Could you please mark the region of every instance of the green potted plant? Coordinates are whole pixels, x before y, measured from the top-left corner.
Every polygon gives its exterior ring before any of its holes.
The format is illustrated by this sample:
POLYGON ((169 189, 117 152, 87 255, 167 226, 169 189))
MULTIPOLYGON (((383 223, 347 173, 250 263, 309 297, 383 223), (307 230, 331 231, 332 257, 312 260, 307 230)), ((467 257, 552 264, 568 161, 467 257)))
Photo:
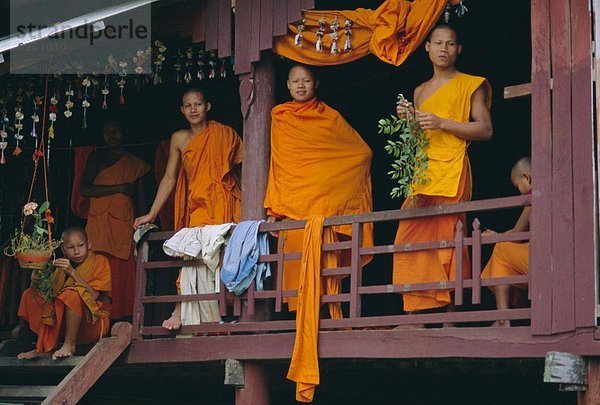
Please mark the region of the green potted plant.
POLYGON ((10 245, 5 249, 5 254, 17 258, 21 267, 22 268, 42 270, 46 269, 48 262, 52 257, 54 250, 60 245, 60 241, 52 239, 50 227, 54 220, 49 209, 49 202, 45 202, 40 206, 34 202, 29 202, 23 207, 24 221, 22 230, 17 229, 11 239, 10 245), (28 220, 33 220, 33 226, 31 232, 25 232, 24 230, 28 220))

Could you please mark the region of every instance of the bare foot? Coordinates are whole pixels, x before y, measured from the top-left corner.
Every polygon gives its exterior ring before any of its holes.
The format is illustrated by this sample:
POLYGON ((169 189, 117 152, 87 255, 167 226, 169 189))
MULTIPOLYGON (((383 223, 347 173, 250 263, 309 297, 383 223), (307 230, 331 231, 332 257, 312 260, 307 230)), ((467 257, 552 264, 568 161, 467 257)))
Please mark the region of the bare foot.
POLYGON ((73 356, 75 353, 75 346, 69 345, 68 346, 65 342, 62 347, 53 353, 52 358, 54 360, 56 360, 73 356))
POLYGON ((510 321, 506 320, 497 320, 499 321, 495 321, 490 327, 510 327, 510 321))
POLYGON ((17 356, 18 359, 23 360, 29 360, 42 357, 46 357, 50 356, 51 353, 45 352, 37 352, 35 348, 33 350, 25 352, 19 353, 17 356))
POLYGON ((181 326, 181 322, 180 315, 178 314, 173 314, 173 315, 162 323, 163 328, 170 330, 176 330, 180 328, 181 326))

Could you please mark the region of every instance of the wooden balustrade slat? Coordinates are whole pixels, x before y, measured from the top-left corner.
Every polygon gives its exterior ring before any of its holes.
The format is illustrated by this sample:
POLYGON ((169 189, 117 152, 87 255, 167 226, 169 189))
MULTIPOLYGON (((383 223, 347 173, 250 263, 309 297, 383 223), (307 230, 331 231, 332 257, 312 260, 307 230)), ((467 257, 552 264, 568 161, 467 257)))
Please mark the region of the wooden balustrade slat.
POLYGON ((359 289, 362 284, 362 264, 360 254, 360 247, 362 239, 362 225, 358 223, 352 223, 352 235, 351 244, 352 248, 351 253, 351 264, 350 287, 350 318, 359 318, 361 315, 361 300, 359 292, 359 289))
POLYGON ((481 224, 477 218, 473 221, 472 242, 472 279, 473 283, 472 292, 472 304, 481 304, 481 281, 480 277, 481 271, 481 224))
POLYGON ((463 262, 462 264, 463 256, 463 223, 459 220, 456 225, 455 242, 455 278, 456 282, 454 296, 454 304, 458 306, 463 305, 463 262))
POLYGON ((283 279, 284 257, 284 237, 278 238, 277 256, 276 280, 275 280, 277 295, 276 294, 275 311, 280 313, 282 309, 282 292, 283 288, 282 285, 283 279))

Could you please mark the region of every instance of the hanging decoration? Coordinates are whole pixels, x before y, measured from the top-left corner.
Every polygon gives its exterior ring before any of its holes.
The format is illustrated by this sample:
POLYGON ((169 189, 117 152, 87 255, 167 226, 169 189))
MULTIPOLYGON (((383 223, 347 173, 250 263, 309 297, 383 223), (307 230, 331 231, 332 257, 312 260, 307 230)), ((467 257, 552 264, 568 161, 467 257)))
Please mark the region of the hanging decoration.
POLYGON ((175 73, 173 81, 175 83, 180 83, 181 81, 180 73, 182 68, 182 58, 183 56, 180 49, 178 49, 175 58, 174 67, 175 73))
POLYGON ((460 0, 459 4, 456 6, 456 10, 455 11, 458 17, 463 17, 468 11, 467 7, 463 4, 463 0, 460 0))
POLYGON ((306 26, 305 28, 306 19, 304 18, 298 23, 297 27, 297 31, 298 31, 294 39, 294 44, 299 47, 302 47, 302 43, 303 37, 302 32, 305 30, 306 26))
POLYGON ((81 129, 87 129, 88 126, 87 121, 87 110, 90 106, 91 105, 88 99, 88 90, 91 84, 89 77, 87 77, 82 81, 82 85, 84 88, 84 99, 82 103, 83 111, 83 116, 81 129))
POLYGON ((162 79, 161 74, 164 61, 165 63, 166 58, 164 54, 166 52, 167 48, 160 40, 156 40, 154 44, 155 44, 155 52, 156 56, 153 63, 155 67, 153 83, 155 85, 162 83, 162 79))
POLYGON ((210 58, 208 63, 209 65, 209 69, 208 78, 213 80, 216 76, 216 67, 218 62, 217 61, 216 54, 213 50, 210 53, 210 58))
POLYGON ((2 129, 0 129, 0 150, 1 148, 0 164, 6 164, 5 157, 5 150, 8 145, 7 138, 8 137, 7 126, 9 124, 9 120, 7 116, 6 101, 5 99, 0 99, 0 104, 2 104, 2 109, 0 109, 0 113, 2 114, 1 123, 2 129))
POLYGON ((339 50, 337 42, 339 38, 339 36, 337 32, 340 26, 337 15, 336 15, 330 25, 331 34, 330 32, 331 42, 330 53, 335 54, 339 53, 339 50))
POLYGON ((123 60, 123 61, 119 62, 119 67, 121 68, 121 72, 119 74, 120 79, 118 82, 118 86, 120 90, 119 101, 120 106, 125 104, 125 102, 124 91, 126 83, 125 79, 127 75, 126 67, 128 66, 127 62, 123 60))
POLYGON ((167 54, 167 47, 160 41, 156 41, 153 48, 138 50, 134 56, 130 55, 118 59, 112 55, 108 57, 104 70, 96 74, 84 74, 80 64, 76 61, 69 62, 68 68, 76 74, 59 74, 55 71, 47 76, 51 86, 45 114, 40 111, 45 101, 40 95, 42 81, 37 76, 9 75, 0 78, 0 165, 5 164, 8 158, 7 153, 18 156, 23 152, 24 146, 39 147, 42 132, 47 133, 43 150, 38 150, 49 162, 52 146, 56 151, 56 145, 54 141, 58 118, 64 115, 65 120, 59 123, 65 125, 72 117, 82 124, 77 129, 87 129, 91 126, 90 118, 94 108, 106 110, 119 104, 125 104, 125 92, 130 89, 139 93, 144 86, 163 83, 161 76, 174 74, 176 79, 179 74, 179 82, 188 84, 209 79, 218 80, 227 79, 234 66, 233 57, 220 59, 215 51, 207 52, 203 44, 186 46, 183 53, 172 46, 172 53, 167 54), (151 57, 152 76, 144 76, 148 72, 144 63, 148 63, 151 57), (128 79, 127 67, 133 67, 135 80, 128 79), (29 136, 25 137, 25 128, 32 138, 31 145, 27 144, 29 136), (110 97, 115 94, 114 102, 110 97), (147 80, 151 77, 155 80, 147 80))
POLYGON ((450 19, 451 13, 451 7, 449 3, 446 6, 444 14, 444 21, 447 25, 448 24, 450 19))
POLYGON ((16 146, 13 152, 13 156, 19 156, 22 151, 19 144, 22 139, 23 139, 23 135, 21 135, 21 130, 23 129, 23 125, 21 121, 24 119, 24 115, 21 111, 21 106, 17 106, 15 109, 15 122, 14 127, 16 131, 14 135, 16 142, 16 146))
POLYGON ((318 23, 319 26, 316 32, 317 40, 315 44, 315 48, 317 52, 322 52, 323 48, 323 41, 322 43, 323 36, 325 32, 325 27, 326 21, 324 16, 322 16, 318 23))
POLYGON ((344 34, 346 37, 344 48, 344 52, 350 52, 352 49, 351 39, 352 33, 352 29, 351 31, 352 25, 352 21, 349 19, 345 19, 344 24, 344 34))
POLYGON ((67 97, 67 102, 66 100, 65 106, 66 110, 64 112, 65 117, 67 118, 71 118, 73 114, 71 110, 72 107, 73 109, 74 104, 71 100, 71 97, 75 94, 70 83, 68 89, 65 93, 67 97))
POLYGON ((191 71, 193 63, 193 50, 190 46, 186 51, 186 59, 185 63, 186 71, 184 75, 184 80, 187 84, 191 83, 192 79, 192 75, 191 71))

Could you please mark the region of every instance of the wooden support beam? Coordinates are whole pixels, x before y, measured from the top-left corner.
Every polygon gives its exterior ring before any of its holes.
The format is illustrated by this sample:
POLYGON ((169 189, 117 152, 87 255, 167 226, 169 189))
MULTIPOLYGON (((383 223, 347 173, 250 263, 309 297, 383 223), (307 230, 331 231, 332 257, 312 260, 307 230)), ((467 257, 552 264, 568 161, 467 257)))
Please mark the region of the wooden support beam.
MULTIPOLYGON (((257 220, 265 218, 263 203, 268 177, 270 157, 270 114, 275 102, 274 66, 269 56, 253 64, 251 74, 241 75, 240 94, 242 110, 244 121, 244 161, 242 175, 242 220, 257 220)), ((270 397, 266 370, 262 364, 254 362, 247 362, 243 364, 245 386, 236 390, 236 405, 270 404, 270 397)), ((266 320, 270 317, 270 305, 269 301, 255 302, 251 285, 249 297, 250 305, 242 305, 241 321, 266 320)))
POLYGON ((532 94, 532 83, 526 83, 518 85, 508 86, 504 88, 504 99, 509 99, 527 96, 532 94))
POLYGON ((262 364, 254 362, 244 362, 244 371, 245 387, 236 389, 235 404, 238 405, 254 405, 258 404, 265 405, 270 405, 270 398, 267 374, 265 368, 262 364))
POLYGON ((600 403, 600 357, 593 357, 588 359, 587 380, 587 391, 579 392, 577 396, 577 405, 594 405, 600 403))

